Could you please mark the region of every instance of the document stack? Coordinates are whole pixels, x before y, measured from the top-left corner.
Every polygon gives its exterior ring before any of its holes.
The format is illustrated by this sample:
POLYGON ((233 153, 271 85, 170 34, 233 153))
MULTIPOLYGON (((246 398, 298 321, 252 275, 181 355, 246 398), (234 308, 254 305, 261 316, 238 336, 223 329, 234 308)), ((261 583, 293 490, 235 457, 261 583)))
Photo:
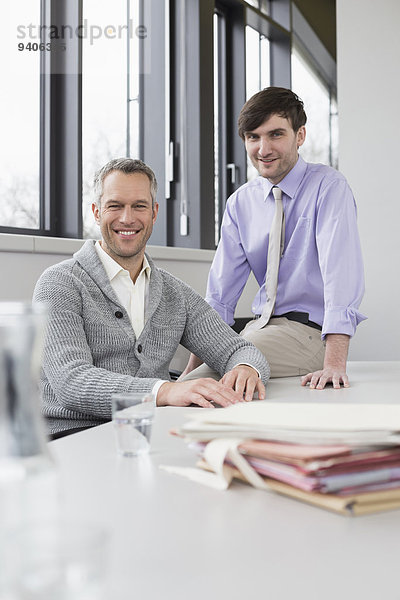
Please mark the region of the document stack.
POLYGON ((239 404, 226 409, 196 412, 194 418, 184 424, 176 433, 184 438, 201 456, 200 467, 210 473, 208 482, 200 474, 198 479, 215 487, 226 488, 234 477, 243 480, 258 488, 271 490, 342 514, 357 515, 400 507, 400 405, 370 404, 276 403, 265 401, 239 404))

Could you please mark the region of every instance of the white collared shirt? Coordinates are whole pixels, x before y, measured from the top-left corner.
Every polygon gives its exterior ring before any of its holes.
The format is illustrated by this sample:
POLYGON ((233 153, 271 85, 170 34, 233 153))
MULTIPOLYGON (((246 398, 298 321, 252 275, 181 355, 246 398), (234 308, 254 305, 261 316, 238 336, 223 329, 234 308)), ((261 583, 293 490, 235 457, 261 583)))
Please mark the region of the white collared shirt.
POLYGON ((143 266, 134 284, 131 278, 129 271, 120 266, 113 258, 104 251, 98 240, 95 245, 96 250, 118 299, 127 312, 137 339, 143 330, 145 322, 145 315, 148 298, 148 291, 151 268, 145 255, 143 261, 143 266))
MULTIPOLYGON (((98 240, 95 245, 98 256, 103 265, 112 287, 115 292, 118 299, 127 312, 137 339, 143 330, 146 318, 149 289, 149 283, 151 272, 151 268, 145 255, 143 259, 143 266, 134 284, 128 271, 122 267, 109 255, 104 250, 98 240)), ((157 399, 158 390, 166 380, 159 380, 153 387, 152 392, 157 399)))

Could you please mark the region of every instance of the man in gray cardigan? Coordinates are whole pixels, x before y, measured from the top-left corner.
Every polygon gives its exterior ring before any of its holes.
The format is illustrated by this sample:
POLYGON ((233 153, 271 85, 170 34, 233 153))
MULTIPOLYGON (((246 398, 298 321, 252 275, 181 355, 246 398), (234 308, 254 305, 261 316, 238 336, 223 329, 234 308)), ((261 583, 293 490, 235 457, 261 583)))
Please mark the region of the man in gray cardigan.
POLYGON ((194 404, 210 408, 213 401, 224 407, 244 399, 251 400, 255 391, 262 400, 265 396, 264 384, 269 376, 269 367, 262 355, 253 345, 235 333, 204 300, 187 285, 170 274, 156 267, 144 251, 159 210, 155 200, 157 185, 153 171, 139 160, 115 159, 103 167, 95 176, 95 201, 92 206, 95 219, 100 227, 102 238, 99 243, 89 239, 73 257, 49 268, 40 277, 34 292, 34 301, 44 302, 49 306, 50 314, 43 361, 42 386, 43 408, 53 434, 69 429, 95 425, 111 418, 111 395, 116 392, 154 392, 158 406, 172 405, 183 406, 194 404), (180 342, 221 375, 220 381, 201 379, 185 382, 170 382, 169 365, 180 342))

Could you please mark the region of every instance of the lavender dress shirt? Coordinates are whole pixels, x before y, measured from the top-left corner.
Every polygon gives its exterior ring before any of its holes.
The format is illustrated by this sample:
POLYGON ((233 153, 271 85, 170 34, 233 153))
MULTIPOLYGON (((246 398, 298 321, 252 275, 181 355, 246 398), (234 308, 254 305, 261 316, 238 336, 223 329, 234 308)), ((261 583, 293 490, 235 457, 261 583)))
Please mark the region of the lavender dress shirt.
MULTIPOLYGON (((310 320, 322 325, 322 337, 329 333, 354 335, 357 324, 366 318, 358 310, 364 291, 363 265, 356 219, 356 204, 350 188, 344 176, 334 169, 325 165, 307 163, 300 156, 297 163, 279 184, 282 192, 285 221, 285 242, 279 270, 277 294, 274 314, 278 315, 291 311, 308 312, 310 320)), ((273 184, 262 176, 240 187, 228 200, 221 227, 221 237, 209 275, 206 300, 228 324, 233 324, 236 304, 252 270, 260 287, 252 304, 253 314, 261 314, 265 301, 265 277, 267 265, 269 233, 273 218, 275 206, 272 190, 273 184)))

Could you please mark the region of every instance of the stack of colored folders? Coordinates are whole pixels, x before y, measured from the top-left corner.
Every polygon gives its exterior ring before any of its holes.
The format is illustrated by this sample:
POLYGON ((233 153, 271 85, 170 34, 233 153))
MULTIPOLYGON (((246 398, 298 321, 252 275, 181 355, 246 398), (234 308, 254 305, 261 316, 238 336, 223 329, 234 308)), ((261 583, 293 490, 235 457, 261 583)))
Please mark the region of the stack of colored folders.
POLYGON ((274 403, 266 401, 240 404, 224 410, 200 411, 177 431, 201 456, 200 467, 218 472, 213 456, 213 445, 217 439, 219 457, 225 439, 227 451, 223 458, 224 463, 222 472, 254 484, 254 477, 248 477, 250 471, 269 488, 279 493, 344 514, 363 514, 400 507, 400 405, 370 404, 274 403))

